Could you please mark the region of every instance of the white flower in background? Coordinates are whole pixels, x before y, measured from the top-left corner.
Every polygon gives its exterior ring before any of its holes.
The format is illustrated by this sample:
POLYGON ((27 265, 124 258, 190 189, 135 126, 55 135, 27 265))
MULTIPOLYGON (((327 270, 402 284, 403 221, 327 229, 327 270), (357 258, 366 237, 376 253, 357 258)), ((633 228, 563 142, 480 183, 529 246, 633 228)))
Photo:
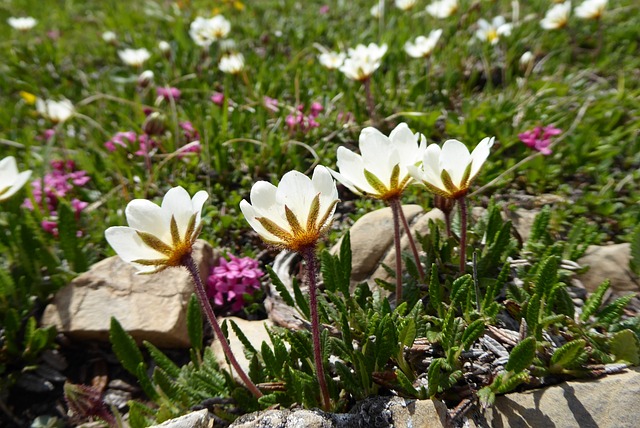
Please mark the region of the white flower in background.
POLYGON ((471 153, 463 143, 457 140, 446 140, 442 149, 436 144, 430 144, 423 154, 422 165, 418 166, 411 165, 407 168, 412 177, 423 184, 431 191, 437 195, 452 199, 460 198, 466 194, 470 185, 477 175, 488 156, 495 139, 487 137, 482 140, 471 153))
POLYGON ((407 11, 413 8, 417 2, 417 0, 395 0, 394 4, 395 4, 396 8, 400 9, 404 11, 407 11))
POLYGON ((575 14, 578 18, 585 19, 590 19, 597 20, 601 18, 608 4, 608 0, 587 0, 575 8, 575 14))
POLYGON ((535 59, 535 55, 530 51, 526 51, 520 58, 519 60, 519 64, 524 67, 528 67, 535 59))
POLYGON ((482 18, 477 22, 478 28, 475 34, 478 39, 485 42, 488 42, 494 45, 498 43, 501 36, 510 36, 514 24, 506 23, 505 17, 497 16, 493 18, 491 23, 482 18))
POLYGON ((191 23, 189 32, 190 36, 198 46, 209 47, 214 42, 225 37, 229 34, 231 27, 230 23, 223 15, 217 15, 209 19, 208 18, 198 17, 191 23))
POLYGON ((172 266, 177 266, 181 265, 183 257, 191 253, 194 244, 201 230, 201 210, 208 197, 207 191, 199 191, 191 198, 186 190, 180 186, 171 189, 165 194, 161 206, 144 199, 137 199, 130 201, 125 210, 128 227, 122 226, 110 227, 105 232, 106 239, 109 244, 124 261, 131 264, 141 273, 155 273, 172 266))
POLYGON ((221 59, 218 66, 221 71, 225 73, 233 74, 237 74, 241 72, 244 68, 244 56, 240 53, 232 53, 224 55, 221 59))
POLYGON ((145 87, 153 83, 154 79, 154 74, 152 70, 144 70, 139 76, 137 80, 137 84, 141 87, 145 87))
POLYGON ((21 172, 18 171, 16 161, 12 155, 0 160, 0 201, 4 201, 13 195, 24 186, 30 177, 32 172, 28 170, 21 172))
POLYGON ((566 1, 563 3, 554 5, 551 9, 548 10, 544 18, 540 22, 541 27, 548 30, 564 28, 567 25, 571 9, 571 1, 566 1))
POLYGON ((39 114, 46 119, 50 120, 55 123, 60 123, 64 122, 70 118, 75 114, 75 109, 72 103, 67 99, 63 99, 60 101, 36 99, 36 109, 39 114))
POLYGON ((360 44, 354 49, 349 49, 347 57, 339 70, 352 80, 362 81, 366 80, 380 67, 382 58, 388 49, 386 44, 379 46, 371 42, 368 46, 360 44))
POLYGON ((151 57, 150 53, 147 49, 143 48, 137 49, 132 49, 128 48, 117 52, 121 60, 127 65, 136 67, 140 67, 151 57))
POLYGON ((431 56, 441 36, 443 29, 437 29, 431 31, 428 37, 422 36, 417 37, 414 42, 408 41, 405 43, 404 48, 408 55, 414 58, 427 58, 431 56))
POLYGON ((171 51, 171 45, 166 41, 163 40, 158 42, 158 48, 160 51, 161 52, 165 54, 171 51))
POLYGON ((329 51, 321 53, 318 57, 320 63, 327 69, 332 70, 340 68, 344 62, 346 55, 346 53, 329 51))
POLYGON ((421 160, 426 147, 426 140, 423 134, 418 133, 414 134, 405 123, 401 123, 392 131, 388 137, 373 127, 368 127, 362 130, 359 139, 360 155, 342 146, 337 149, 337 165, 339 172, 331 171, 334 177, 354 193, 386 201, 391 199, 398 198, 413 180, 407 169, 409 165, 414 165, 421 160))
POLYGON ((374 18, 378 19, 382 16, 381 15, 384 10, 384 3, 382 3, 382 4, 376 1, 376 4, 373 5, 370 10, 370 15, 374 18))
POLYGON ((458 8, 458 0, 436 0, 430 4, 426 7, 426 11, 431 15, 436 18, 442 19, 447 18, 451 16, 457 12, 458 8))
POLYGON ((104 42, 109 43, 113 43, 116 41, 117 37, 116 33, 112 31, 106 31, 102 33, 102 38, 104 42))
POLYGON ((260 236, 268 244, 298 252, 314 247, 321 236, 329 229, 338 199, 338 194, 336 185, 328 169, 322 166, 316 166, 311 179, 298 171, 291 171, 285 174, 277 187, 265 181, 259 181, 253 185, 250 195, 250 203, 245 200, 240 201, 240 209, 251 226, 260 236))
POLYGON ((37 23, 37 20, 32 17, 9 17, 7 23, 14 29, 25 32, 32 29, 37 23))

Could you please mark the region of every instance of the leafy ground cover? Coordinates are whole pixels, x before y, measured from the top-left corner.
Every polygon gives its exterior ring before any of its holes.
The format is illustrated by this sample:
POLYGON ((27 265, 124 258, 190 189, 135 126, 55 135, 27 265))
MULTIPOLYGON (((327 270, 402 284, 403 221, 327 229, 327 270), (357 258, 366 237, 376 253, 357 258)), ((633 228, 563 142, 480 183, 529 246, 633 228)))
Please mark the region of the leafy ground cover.
MULTIPOLYGON (((275 182, 292 168, 309 174, 317 163, 333 167, 339 145, 355 150, 361 129, 374 125, 386 135, 401 121, 425 135, 429 143, 455 138, 472 147, 485 136, 496 136, 496 143, 472 191, 471 203, 487 206, 490 198, 511 207, 554 204, 547 224, 554 237, 570 238, 571 225, 582 219, 595 228, 594 242, 626 242, 640 219, 639 69, 640 14, 633 0, 611 1, 600 19, 580 19, 574 11, 563 29, 543 29, 539 23, 554 2, 461 1, 457 12, 445 19, 434 18, 420 0, 409 10, 401 10, 388 0, 375 18, 370 10, 374 2, 223 1, 65 2, 0 2, 0 43, 5 53, 0 69, 0 157, 15 156, 20 170, 32 170, 31 182, 13 197, 1 202, 0 314, 3 318, 1 399, 5 399, 21 371, 38 361, 43 350, 53 347, 55 331, 37 328, 37 318, 54 292, 93 263, 115 253, 105 244, 104 229, 123 224, 125 202, 135 198, 158 200, 169 188, 181 185, 191 194, 204 188, 211 196, 204 209, 202 238, 237 255, 272 257, 242 217, 238 205, 258 179, 275 182), (389 46, 367 85, 323 66, 317 57, 326 50, 345 52, 359 43, 389 46), (230 23, 229 35, 204 49, 188 34, 194 19, 222 14, 230 23), (411 58, 403 48, 406 42, 439 28, 443 31, 430 58, 411 58), (490 20, 499 14, 513 25, 509 35, 501 34, 495 44, 477 37, 478 19, 490 20), (220 59, 230 52, 244 55, 244 68, 236 73, 224 72, 220 59), (146 48, 150 55, 141 65, 127 64, 121 54, 125 48, 146 48), (68 119, 43 106, 44 100, 70 100, 73 113, 68 119), (24 32, 4 23, 17 16, 33 16, 38 24, 24 32), (547 136, 521 133, 551 126, 560 131, 547 136)), ((328 239, 334 242, 357 217, 383 204, 355 198, 341 189, 341 218, 328 239)), ((535 324, 547 316, 566 314, 567 308, 541 309, 538 319, 528 312, 528 298, 546 296, 552 291, 542 286, 512 299, 535 324)), ((440 353, 442 378, 454 383, 456 352, 451 346, 440 353)), ((402 200, 433 207, 432 197, 416 185, 402 200)), ((581 333, 577 333, 568 352, 576 354, 581 333)), ((495 280, 501 270, 497 265, 485 274, 495 280)), ((609 361, 601 355, 589 355, 590 363, 609 361)), ((460 321, 464 326, 482 318, 478 315, 460 321)), ((614 316, 603 328, 619 328, 614 316)), ((539 255, 540 262, 563 252, 539 255)), ((565 360, 559 354, 546 368, 565 360)), ((405 375, 410 383, 416 374, 407 369, 405 375)), ((448 329, 457 330, 450 315, 448 329)), ((428 311, 422 315, 447 319, 428 311)), ((316 397, 304 403, 314 406, 316 397)))

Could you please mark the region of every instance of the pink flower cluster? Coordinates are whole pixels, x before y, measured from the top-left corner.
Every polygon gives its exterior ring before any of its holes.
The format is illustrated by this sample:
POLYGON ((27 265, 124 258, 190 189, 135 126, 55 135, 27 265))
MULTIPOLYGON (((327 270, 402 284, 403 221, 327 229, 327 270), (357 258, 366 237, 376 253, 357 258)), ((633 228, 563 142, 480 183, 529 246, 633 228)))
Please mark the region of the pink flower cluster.
POLYGON ((518 137, 525 145, 538 151, 545 155, 553 153, 549 147, 551 144, 551 137, 561 134, 561 130, 550 125, 542 127, 540 126, 536 127, 532 130, 529 130, 519 134, 518 137))
POLYGON ((117 145, 129 151, 131 145, 137 142, 138 144, 138 149, 133 153, 139 156, 144 156, 148 155, 149 151, 156 146, 156 142, 147 134, 142 134, 139 136, 133 131, 128 131, 124 132, 118 132, 108 141, 104 145, 108 151, 113 152, 117 150, 117 145))
POLYGON ((177 102, 181 96, 181 92, 178 88, 172 87, 157 87, 156 92, 158 97, 164 99, 165 101, 169 101, 172 99, 177 102))
POLYGON ((221 257, 219 261, 219 265, 213 268, 207 280, 207 294, 210 299, 213 299, 214 304, 219 307, 227 304, 231 304, 231 310, 236 311, 241 310, 245 303, 243 298, 243 294, 251 294, 256 290, 260 288, 260 283, 259 278, 265 274, 260 268, 257 261, 249 257, 239 258, 230 254, 228 254, 229 260, 221 257))
POLYGON ((313 128, 319 127, 321 125, 315 120, 324 109, 324 107, 318 101, 311 104, 308 115, 304 115, 304 104, 299 105, 294 113, 287 116, 285 122, 291 131, 300 131, 304 133, 308 132, 313 128))
MULTIPOLYGON (((86 171, 76 169, 73 161, 52 161, 51 164, 53 168, 52 172, 46 174, 42 180, 39 179, 32 182, 32 189, 34 198, 39 207, 48 211, 50 216, 48 219, 43 220, 41 224, 44 230, 56 236, 58 235, 57 224, 57 209, 60 200, 72 196, 76 188, 84 186, 90 179, 86 171)), ((89 203, 74 197, 69 201, 78 219, 81 212, 87 207, 89 203)), ((23 206, 33 211, 34 207, 31 199, 25 199, 23 206)))

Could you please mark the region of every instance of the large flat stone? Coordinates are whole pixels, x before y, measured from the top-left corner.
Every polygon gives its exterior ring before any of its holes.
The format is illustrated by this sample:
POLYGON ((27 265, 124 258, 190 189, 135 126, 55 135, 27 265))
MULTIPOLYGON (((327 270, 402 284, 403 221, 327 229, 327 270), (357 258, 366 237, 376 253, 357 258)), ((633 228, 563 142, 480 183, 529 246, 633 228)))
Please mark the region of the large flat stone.
MULTIPOLYGON (((46 307, 42 320, 42 325, 54 325, 58 331, 80 340, 95 340, 108 341, 108 337, 111 317, 115 317, 125 329, 138 341, 146 340, 160 347, 190 347, 186 324, 186 308, 194 287, 188 272, 183 268, 170 268, 157 274, 147 275, 136 275, 136 270, 116 255, 93 265, 90 270, 80 275, 56 294, 52 303, 46 307)), ((194 257, 204 282, 214 259, 212 247, 203 241, 198 241, 194 247, 194 257)))
POLYGON ((610 280, 611 284, 611 289, 616 292, 640 291, 640 279, 630 270, 629 265, 631 258, 631 248, 629 243, 624 243, 615 245, 597 246, 593 245, 588 247, 586 253, 577 263, 589 266, 589 270, 585 273, 579 276, 586 289, 591 292, 595 291, 600 284, 605 280, 610 280))

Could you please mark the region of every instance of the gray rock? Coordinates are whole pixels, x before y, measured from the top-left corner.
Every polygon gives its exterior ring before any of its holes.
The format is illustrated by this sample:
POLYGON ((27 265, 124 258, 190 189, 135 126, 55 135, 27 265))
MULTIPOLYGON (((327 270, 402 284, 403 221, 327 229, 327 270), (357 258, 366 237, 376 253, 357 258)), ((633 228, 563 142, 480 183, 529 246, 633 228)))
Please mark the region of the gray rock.
MULTIPOLYGON (((234 321, 256 350, 260 350, 263 341, 271 342, 266 328, 274 326, 272 321, 268 320, 251 321, 235 317, 230 317, 224 318, 222 317, 217 319, 221 324, 226 320, 234 321)), ((231 348, 238 362, 245 372, 248 373, 250 361, 245 357, 244 348, 231 326, 232 325, 228 325, 228 329, 229 335, 228 340, 231 348)), ((221 368, 228 371, 232 371, 227 363, 220 341, 216 339, 211 345, 217 361, 221 368)))
POLYGON ((207 409, 203 409, 177 418, 166 421, 158 425, 151 426, 150 428, 209 428, 213 427, 213 419, 209 417, 209 413, 207 409))
POLYGON ((550 427, 611 428, 636 427, 640 418, 640 406, 638 406, 640 394, 640 368, 634 368, 625 373, 607 376, 596 380, 570 381, 551 387, 502 396, 497 398, 494 406, 486 411, 487 421, 495 428, 509 427, 513 428, 526 427, 550 427))
POLYGON ((621 244, 602 246, 589 246, 585 254, 578 262, 581 265, 587 265, 591 268, 586 272, 578 277, 588 291, 593 292, 604 280, 609 279, 611 282, 611 287, 612 291, 622 293, 632 291, 640 291, 640 279, 629 270, 629 263, 631 259, 631 251, 629 242, 621 244))
POLYGON ((521 208, 517 208, 515 211, 507 210, 505 212, 507 219, 511 220, 513 225, 518 232, 523 241, 526 242, 529 238, 534 221, 536 216, 540 213, 540 209, 533 209, 529 210, 521 208))
MULTIPOLYGON (((108 341, 108 337, 111 317, 115 317, 128 332, 138 341, 147 340, 160 347, 186 347, 190 346, 186 325, 186 307, 194 288, 192 281, 185 268, 171 268, 157 274, 147 275, 136 275, 134 268, 121 260, 117 255, 94 264, 88 272, 81 274, 56 294, 51 304, 47 306, 42 319, 43 326, 54 325, 58 331, 80 340, 97 340, 108 341)), ((205 242, 198 240, 194 248, 194 258, 204 282, 214 259, 212 247, 205 242)))

